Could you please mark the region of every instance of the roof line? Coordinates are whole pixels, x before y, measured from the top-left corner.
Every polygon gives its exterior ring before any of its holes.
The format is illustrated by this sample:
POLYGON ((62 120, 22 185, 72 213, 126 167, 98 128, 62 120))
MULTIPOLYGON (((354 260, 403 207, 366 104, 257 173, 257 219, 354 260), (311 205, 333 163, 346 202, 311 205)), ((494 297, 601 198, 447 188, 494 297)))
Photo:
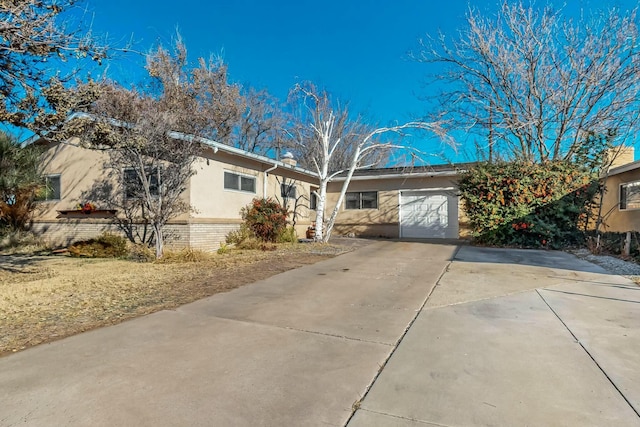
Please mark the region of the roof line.
MULTIPOLYGON (((389 179, 398 178, 410 178, 433 177, 437 176, 446 177, 457 176, 460 174, 465 172, 465 170, 456 170, 454 171, 425 172, 419 173, 399 173, 395 174, 373 175, 353 175, 350 181, 371 180, 389 179)), ((330 181, 341 182, 346 181, 346 177, 337 177, 330 181)))
POLYGON ((615 175, 630 171, 636 169, 640 167, 640 161, 637 161, 629 163, 611 169, 605 174, 608 176, 615 175))
MULTIPOLYGON (((317 178, 318 173, 299 167, 284 163, 281 161, 246 151, 238 148, 223 144, 208 138, 183 133, 176 131, 170 131, 169 136, 174 139, 192 142, 195 141, 220 151, 268 164, 295 171, 299 173, 317 178)), ((74 112, 65 119, 65 123, 78 118, 84 118, 92 120, 96 120, 96 116, 82 112, 74 112)), ((23 142, 24 145, 29 145, 35 143, 38 139, 46 138, 48 132, 43 135, 34 134, 23 142)), ((108 119, 110 123, 115 126, 130 127, 131 125, 116 119, 108 119)))

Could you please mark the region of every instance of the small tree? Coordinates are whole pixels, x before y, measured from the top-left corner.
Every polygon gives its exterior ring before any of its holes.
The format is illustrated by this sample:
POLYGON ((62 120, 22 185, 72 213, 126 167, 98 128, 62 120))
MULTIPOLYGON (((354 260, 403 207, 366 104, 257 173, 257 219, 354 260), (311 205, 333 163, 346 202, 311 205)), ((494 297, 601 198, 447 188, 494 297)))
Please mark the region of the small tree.
MULTIPOLYGON (((188 69, 186 46, 179 38, 172 53, 160 47, 148 56, 146 64, 151 83, 142 91, 124 88, 114 83, 106 82, 101 85, 97 101, 85 109, 90 115, 80 116, 66 124, 56 137, 62 139, 80 135, 90 148, 107 150, 110 157, 108 164, 112 172, 111 179, 96 185, 92 192, 94 196, 108 197, 109 203, 120 207, 124 214, 121 220, 126 226, 138 223, 149 224, 151 232, 145 241, 154 242, 157 258, 162 257, 164 246, 164 227, 170 219, 189 211, 189 206, 182 197, 189 179, 195 172, 192 166, 202 147, 199 137, 224 138, 230 134, 233 125, 240 113, 238 107, 239 87, 227 83, 226 65, 214 60, 207 61, 200 59, 197 68, 188 69)), ((128 237, 135 238, 131 231, 128 237)))
POLYGON ((292 98, 296 100, 307 114, 303 118, 302 127, 296 136, 298 149, 317 172, 320 181, 317 193, 316 226, 316 241, 328 242, 347 190, 355 170, 374 166, 386 159, 391 150, 410 148, 397 142, 380 139, 382 135, 390 133, 400 134, 407 129, 423 129, 432 131, 441 136, 445 136, 438 122, 429 123, 420 121, 410 122, 401 125, 376 128, 363 124, 359 119, 351 120, 347 110, 333 105, 326 91, 319 91, 312 85, 298 85, 292 91, 292 98), (327 185, 335 176, 347 173, 336 204, 329 217, 325 217, 327 185))
POLYGON ((24 229, 31 218, 36 206, 36 199, 39 192, 43 189, 44 181, 40 171, 40 158, 41 150, 35 144, 23 147, 12 137, 0 132, 0 228, 7 227, 14 230, 24 229))

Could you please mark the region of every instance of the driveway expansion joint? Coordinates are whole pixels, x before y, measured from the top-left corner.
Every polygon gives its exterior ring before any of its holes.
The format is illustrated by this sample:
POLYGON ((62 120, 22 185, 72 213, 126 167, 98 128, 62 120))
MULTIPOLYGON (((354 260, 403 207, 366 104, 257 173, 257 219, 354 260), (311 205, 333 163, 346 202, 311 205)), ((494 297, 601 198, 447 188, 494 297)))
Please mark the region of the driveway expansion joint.
MULTIPOLYGON (((214 315, 212 316, 206 316, 206 317, 252 325, 256 325, 271 328, 305 333, 346 340, 381 345, 389 347, 393 347, 396 345, 391 343, 364 339, 335 334, 292 327, 249 320, 245 320, 231 317, 219 316, 214 315)), ((202 314, 197 316, 203 316, 202 314)))
MULTIPOLYGON (((369 385, 366 387, 364 392, 357 402, 363 402, 369 392, 394 353, 397 349, 420 314, 425 308, 427 302, 437 287, 444 276, 449 270, 456 257, 456 256, 462 246, 457 245, 455 250, 450 259, 444 267, 429 292, 420 306, 415 312, 415 314, 395 344, 392 350, 380 366, 369 385)), ((357 411, 357 409, 354 409, 344 425, 346 427, 352 419, 357 411)))
POLYGON ((564 321, 559 315, 551 306, 540 292, 540 290, 536 290, 536 292, 545 304, 549 309, 562 324, 571 335, 575 341, 583 350, 593 362, 596 366, 602 373, 608 381, 625 401, 638 418, 640 418, 640 413, 629 400, 622 391, 616 384, 585 346, 564 321))

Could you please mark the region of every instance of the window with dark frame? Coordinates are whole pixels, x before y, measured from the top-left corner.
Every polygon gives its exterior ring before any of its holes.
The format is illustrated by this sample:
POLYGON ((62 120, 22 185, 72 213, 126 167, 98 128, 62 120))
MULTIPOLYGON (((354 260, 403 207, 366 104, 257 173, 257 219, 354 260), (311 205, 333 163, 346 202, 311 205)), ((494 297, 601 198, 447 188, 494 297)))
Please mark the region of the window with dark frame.
POLYGON ((285 199, 295 199, 296 197, 296 188, 295 184, 291 183, 281 183, 281 197, 285 199))
POLYGON ((640 181, 634 181, 636 182, 625 183, 620 185, 619 196, 619 210, 629 210, 640 209, 640 181))
POLYGON ((311 189, 309 197, 309 209, 311 210, 315 210, 317 209, 318 199, 317 192, 316 194, 317 189, 311 189))
POLYGON ((251 193, 256 193, 256 178, 231 172, 224 171, 224 189, 240 191, 251 193))
MULTIPOLYGON (((136 169, 132 168, 126 168, 123 172, 123 179, 125 198, 128 199, 134 199, 143 197, 144 192, 141 180, 136 169)), ((152 169, 150 168, 145 171, 146 176, 149 181, 149 189, 151 196, 158 196, 160 188, 158 179, 158 172, 157 168, 152 169)))
POLYGON ((44 187, 42 192, 38 198, 39 201, 56 201, 61 199, 61 175, 58 174, 54 175, 45 175, 44 180, 44 187))
POLYGON ((370 191, 368 192, 347 192, 345 198, 345 209, 378 209, 378 192, 374 191, 370 191))

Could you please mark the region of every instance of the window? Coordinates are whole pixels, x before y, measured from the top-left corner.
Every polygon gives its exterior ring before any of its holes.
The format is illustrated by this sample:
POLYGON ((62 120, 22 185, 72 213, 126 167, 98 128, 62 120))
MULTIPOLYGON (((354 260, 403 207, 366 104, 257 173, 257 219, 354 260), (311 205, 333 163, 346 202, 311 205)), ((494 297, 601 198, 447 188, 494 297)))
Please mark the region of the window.
MULTIPOLYGON (((130 199, 141 198, 144 194, 144 190, 137 170, 132 168, 124 169, 124 184, 125 198, 130 199)), ((152 169, 150 168, 145 171, 149 184, 149 191, 152 196, 159 196, 159 190, 158 171, 157 167, 152 169)))
POLYGON ((45 185, 43 191, 39 196, 37 200, 46 201, 60 200, 61 196, 61 175, 47 175, 44 177, 45 181, 45 185))
POLYGON ((224 189, 234 190, 252 193, 255 193, 256 183, 256 178, 251 176, 241 175, 236 173, 225 171, 224 174, 224 189))
POLYGON ((625 210, 640 209, 640 180, 635 182, 626 183, 620 185, 619 197, 619 206, 620 210, 625 210))
POLYGON ((311 189, 311 191, 309 197, 309 209, 314 210, 318 209, 317 208, 318 200, 317 192, 316 194, 317 189, 311 189))
POLYGON ((350 192, 346 193, 345 206, 346 209, 378 209, 378 193, 374 191, 370 192, 350 192))
POLYGON ((281 186, 281 197, 285 198, 286 199, 295 199, 296 197, 296 188, 295 184, 291 183, 291 184, 282 183, 281 186))

